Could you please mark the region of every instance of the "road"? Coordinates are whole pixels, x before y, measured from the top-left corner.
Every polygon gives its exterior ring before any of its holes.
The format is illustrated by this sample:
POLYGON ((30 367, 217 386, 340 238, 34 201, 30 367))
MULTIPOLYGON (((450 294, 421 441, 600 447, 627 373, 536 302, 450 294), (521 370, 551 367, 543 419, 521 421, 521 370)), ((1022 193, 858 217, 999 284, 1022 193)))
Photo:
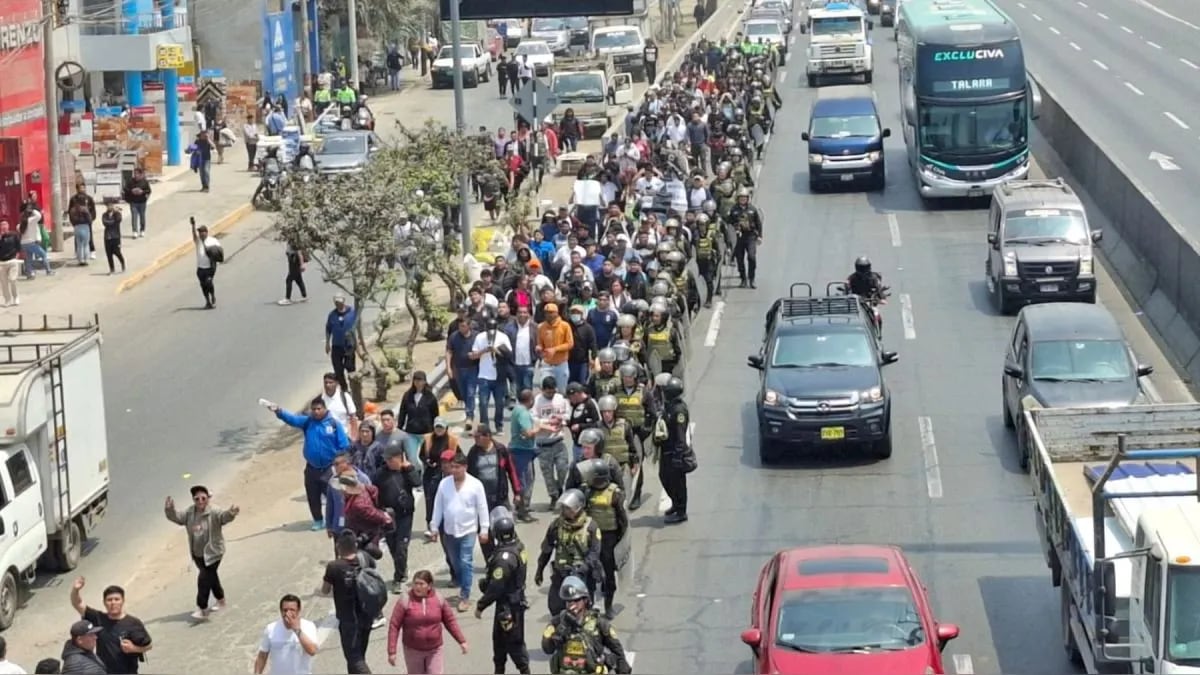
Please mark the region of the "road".
MULTIPOLYGON (((767 219, 757 290, 730 289, 717 327, 708 314, 700 317, 688 371, 701 467, 691 479, 691 520, 686 526, 662 529, 655 518, 639 513, 638 574, 624 629, 643 672, 750 672, 749 651, 737 639, 747 622, 755 574, 774 551, 796 545, 834 543, 888 543, 904 547, 928 586, 938 618, 960 624, 963 635, 946 650, 949 673, 1071 673, 1059 642, 1058 605, 1035 535, 1028 477, 1018 468, 1014 441, 1001 422, 1000 367, 1013 319, 997 316, 989 304, 982 280, 985 211, 957 206, 925 212, 908 173, 899 133, 887 141, 890 183, 884 194, 808 194, 801 139, 813 93, 803 85, 803 62, 798 58, 788 65, 781 89, 788 112, 780 119, 762 170, 757 200, 767 219), (885 372, 896 401, 893 414, 895 456, 878 464, 839 454, 766 469, 758 465, 754 407, 758 376, 745 365, 747 355, 758 351, 766 307, 794 281, 809 281, 818 289, 827 281, 846 277, 855 256, 868 254, 894 290, 895 301, 885 309, 885 341, 901 358, 885 372), (702 346, 715 329, 715 347, 702 346)), ((1185 400, 1166 361, 1106 277, 1101 300, 1118 315, 1140 357, 1155 364, 1163 376, 1154 386, 1166 399, 1185 400)), ((898 129, 897 75, 889 35, 884 36, 886 57, 876 60, 875 83, 885 124, 898 129)))
POLYGON ((1111 152, 1194 238, 1200 239, 1200 225, 1187 217, 1194 205, 1194 187, 1200 179, 1200 113, 1194 103, 1200 99, 1200 6, 1181 0, 996 0, 1020 27, 1029 69, 1052 91, 1065 110, 1089 133, 1100 137, 1111 152))

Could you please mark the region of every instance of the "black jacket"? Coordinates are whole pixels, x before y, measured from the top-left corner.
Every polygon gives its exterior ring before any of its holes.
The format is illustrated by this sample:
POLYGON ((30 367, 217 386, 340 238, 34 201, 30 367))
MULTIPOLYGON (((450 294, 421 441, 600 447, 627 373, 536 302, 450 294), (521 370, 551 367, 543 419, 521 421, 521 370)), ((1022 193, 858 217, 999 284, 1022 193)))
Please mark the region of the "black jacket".
POLYGON ((98 656, 93 652, 86 652, 69 639, 64 645, 62 653, 62 673, 67 674, 98 675, 107 675, 107 670, 98 656))
POLYGON ((391 508, 397 516, 405 516, 414 513, 415 509, 414 489, 421 486, 420 476, 413 465, 403 470, 393 470, 385 466, 371 478, 378 491, 378 503, 380 508, 391 508))
POLYGON ((139 179, 135 178, 131 178, 122 191, 122 197, 127 203, 134 204, 146 203, 150 197, 151 191, 151 186, 148 180, 144 178, 139 179), (135 187, 141 190, 141 194, 132 194, 135 187))
POLYGON ((431 389, 426 387, 419 402, 415 401, 415 390, 411 388, 405 392, 396 411, 397 427, 407 433, 424 435, 432 432, 434 420, 440 413, 438 402, 431 389))
POLYGON ((574 339, 574 343, 568 354, 568 362, 573 363, 585 363, 595 356, 598 350, 596 335, 594 329, 585 322, 581 324, 571 324, 574 339))

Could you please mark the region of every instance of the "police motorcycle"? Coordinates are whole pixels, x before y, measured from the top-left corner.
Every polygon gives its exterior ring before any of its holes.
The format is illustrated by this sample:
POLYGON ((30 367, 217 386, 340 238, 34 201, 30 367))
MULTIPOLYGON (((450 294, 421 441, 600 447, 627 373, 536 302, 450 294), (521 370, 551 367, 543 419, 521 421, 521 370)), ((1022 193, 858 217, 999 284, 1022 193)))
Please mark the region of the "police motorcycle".
MULTIPOLYGON (((890 294, 890 286, 880 285, 875 287, 871 293, 865 296, 857 296, 863 306, 868 312, 871 317, 877 340, 883 340, 883 318, 880 306, 886 305, 890 294)), ((852 276, 845 281, 838 281, 827 283, 827 295, 834 295, 833 290, 842 295, 855 295, 851 290, 852 276)))

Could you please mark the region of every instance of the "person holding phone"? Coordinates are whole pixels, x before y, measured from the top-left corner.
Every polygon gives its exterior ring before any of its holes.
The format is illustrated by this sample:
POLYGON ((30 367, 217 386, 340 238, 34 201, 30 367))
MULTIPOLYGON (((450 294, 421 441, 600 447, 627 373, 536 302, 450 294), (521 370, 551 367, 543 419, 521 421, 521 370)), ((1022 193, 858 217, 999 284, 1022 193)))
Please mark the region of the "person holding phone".
POLYGON ((484 330, 477 335, 469 355, 471 359, 478 361, 477 385, 479 394, 481 424, 486 428, 489 424, 489 399, 495 403, 495 431, 500 432, 503 428, 503 418, 507 396, 505 383, 500 374, 506 363, 510 361, 513 353, 511 343, 506 333, 498 329, 497 319, 489 314, 484 322, 484 330))
POLYGON ((224 252, 219 240, 209 235, 208 227, 202 225, 198 227, 193 216, 190 220, 193 241, 195 249, 198 281, 206 302, 205 309, 214 309, 216 304, 214 279, 217 265, 224 261, 224 252))

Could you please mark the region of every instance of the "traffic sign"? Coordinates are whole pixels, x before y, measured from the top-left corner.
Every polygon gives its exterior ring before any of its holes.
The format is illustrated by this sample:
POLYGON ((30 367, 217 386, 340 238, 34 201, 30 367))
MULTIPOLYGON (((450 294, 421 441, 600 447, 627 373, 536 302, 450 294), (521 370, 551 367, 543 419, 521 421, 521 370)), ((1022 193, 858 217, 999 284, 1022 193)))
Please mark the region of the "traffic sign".
POLYGON ((186 59, 183 45, 175 44, 157 45, 156 53, 157 65, 158 69, 166 70, 179 69, 185 67, 186 63, 186 59))
POLYGON ((208 68, 200 69, 200 78, 213 79, 224 78, 224 74, 222 69, 208 68))
POLYGON ((223 86, 211 80, 205 83, 199 89, 196 95, 196 101, 199 103, 204 103, 211 100, 219 104, 225 99, 225 90, 223 86))
POLYGON ((537 125, 544 116, 553 112, 560 104, 560 100, 547 83, 534 77, 525 85, 515 92, 511 100, 510 104, 514 111, 532 125, 537 125))

